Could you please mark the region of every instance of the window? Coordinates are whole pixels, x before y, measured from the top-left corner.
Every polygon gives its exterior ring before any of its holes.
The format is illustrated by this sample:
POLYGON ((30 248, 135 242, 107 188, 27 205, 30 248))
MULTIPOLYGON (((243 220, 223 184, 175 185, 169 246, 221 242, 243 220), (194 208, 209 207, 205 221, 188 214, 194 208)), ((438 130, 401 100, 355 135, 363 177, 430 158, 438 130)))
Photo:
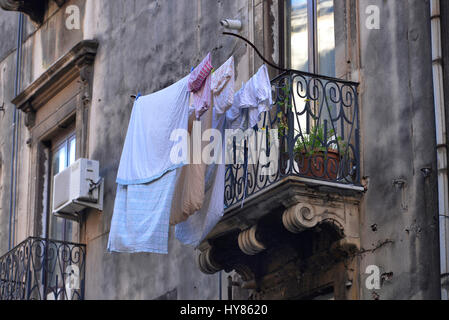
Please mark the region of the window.
MULTIPOLYGON (((51 151, 51 190, 53 190, 53 177, 75 162, 76 158, 76 135, 72 132, 68 135, 63 135, 62 141, 55 139, 52 141, 54 146, 51 151)), ((53 208, 50 208, 49 213, 49 232, 48 237, 55 240, 78 242, 78 222, 72 221, 58 217, 52 214, 53 208)))
POLYGON ((290 68, 317 74, 321 74, 333 77, 335 76, 335 43, 334 0, 287 0, 287 21, 286 23, 288 38, 286 45, 287 49, 287 60, 290 68))
MULTIPOLYGON (((320 75, 336 77, 336 45, 334 0, 286 0, 286 19, 285 23, 287 35, 286 46, 286 60, 289 68, 320 75)), ((292 88, 302 88, 302 92, 293 91, 296 109, 298 113, 298 122, 295 122, 295 130, 307 135, 309 131, 304 128, 318 128, 326 121, 330 124, 337 115, 338 111, 332 104, 323 109, 324 103, 320 104, 319 97, 323 97, 330 93, 325 91, 327 81, 322 79, 316 79, 308 83, 308 88, 297 85, 301 78, 293 78, 292 88), (307 104, 308 99, 301 99, 307 94, 306 89, 310 90, 309 96, 318 97, 307 104)))
POLYGON ((29 177, 29 188, 19 197, 27 208, 28 214, 20 218, 26 219, 27 233, 36 237, 71 240, 78 243, 84 235, 80 235, 80 223, 69 221, 53 216, 51 207, 54 175, 78 158, 86 158, 88 154, 87 144, 88 138, 89 109, 92 101, 93 73, 93 66, 98 46, 97 40, 82 40, 74 45, 65 55, 56 57, 49 68, 45 71, 11 101, 18 109, 24 112, 24 125, 28 128, 29 136, 27 143, 29 147, 29 166, 23 166, 18 169, 20 175, 29 177))

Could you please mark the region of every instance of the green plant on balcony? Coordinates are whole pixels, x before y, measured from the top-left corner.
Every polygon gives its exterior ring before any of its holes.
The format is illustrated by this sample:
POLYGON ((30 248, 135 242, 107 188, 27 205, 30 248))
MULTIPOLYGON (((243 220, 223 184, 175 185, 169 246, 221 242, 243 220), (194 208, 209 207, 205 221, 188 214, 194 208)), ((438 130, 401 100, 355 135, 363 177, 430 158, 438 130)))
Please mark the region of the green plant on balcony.
POLYGON ((291 95, 290 86, 288 85, 281 88, 283 95, 284 99, 278 102, 278 106, 283 111, 281 111, 277 113, 278 128, 278 138, 280 139, 285 136, 287 131, 288 131, 287 116, 286 115, 287 109, 292 109, 293 107, 291 101, 291 95))
POLYGON ((313 177, 323 177, 328 180, 336 180, 340 163, 340 162, 347 150, 347 144, 341 137, 337 135, 333 129, 325 131, 324 125, 318 124, 311 129, 309 134, 305 134, 301 135, 296 142, 294 149, 294 157, 300 168, 298 173, 313 177), (328 144, 329 140, 333 143, 328 144))
MULTIPOLYGON (((337 135, 334 129, 328 129, 326 133, 323 124, 319 122, 309 130, 308 134, 302 133, 295 128, 294 136, 299 135, 299 137, 295 144, 293 151, 294 159, 300 169, 295 170, 304 175, 314 177, 318 176, 330 180, 336 180, 340 162, 348 150, 348 144, 343 140, 341 136, 337 135), (324 169, 326 163, 327 165, 327 170, 324 169)), ((293 109, 291 93, 291 89, 289 84, 281 88, 282 100, 277 102, 280 110, 277 114, 277 122, 278 138, 282 140, 281 142, 286 148, 288 144, 287 137, 290 129, 288 125, 288 112, 293 109)), ((315 101, 315 107, 319 108, 319 101, 315 101)), ((329 113, 331 113, 332 107, 328 102, 329 113)), ((310 103, 310 99, 304 99, 305 103, 310 103)))
POLYGON ((294 150, 294 154, 303 154, 309 157, 316 153, 324 153, 329 150, 337 152, 342 156, 346 151, 347 145, 340 136, 336 135, 333 129, 328 130, 326 135, 323 125, 315 125, 311 130, 310 134, 304 134, 300 136, 295 145, 294 150), (324 145, 329 141, 335 141, 330 146, 330 148, 324 145))

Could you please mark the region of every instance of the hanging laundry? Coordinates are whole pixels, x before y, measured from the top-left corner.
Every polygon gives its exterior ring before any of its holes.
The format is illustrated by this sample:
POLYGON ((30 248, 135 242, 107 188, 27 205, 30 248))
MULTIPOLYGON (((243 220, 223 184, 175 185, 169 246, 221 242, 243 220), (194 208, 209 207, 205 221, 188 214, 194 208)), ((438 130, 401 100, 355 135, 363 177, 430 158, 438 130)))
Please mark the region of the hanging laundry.
POLYGON ((109 236, 108 247, 108 252, 124 252, 128 253, 147 252, 166 254, 168 253, 169 220, 170 216, 170 209, 174 193, 175 187, 180 168, 167 173, 157 180, 147 184, 129 185, 118 185, 117 190, 111 227, 109 236))
POLYGON ((213 105, 215 110, 217 114, 223 114, 232 106, 234 98, 235 75, 234 66, 234 58, 232 55, 223 65, 212 74, 212 81, 211 86, 213 97, 213 105))
POLYGON ((116 183, 124 185, 148 183, 162 176, 164 173, 182 166, 183 164, 172 163, 170 156, 170 152, 177 143, 177 141, 170 141, 171 134, 176 129, 182 129, 187 130, 188 122, 188 103, 189 93, 187 87, 187 83, 188 77, 185 78, 162 90, 146 96, 141 96, 134 104, 122 153, 116 183))
POLYGON ((212 66, 210 53, 209 53, 198 66, 194 69, 190 75, 188 82, 188 86, 189 90, 193 93, 193 103, 195 111, 196 118, 199 119, 205 111, 209 109, 212 103, 211 86, 211 78, 210 74, 213 68, 212 66))
POLYGON ((170 219, 170 224, 175 225, 187 220, 191 215, 201 209, 205 195, 205 179, 206 165, 202 160, 202 150, 209 143, 205 141, 199 141, 199 150, 195 150, 193 146, 195 142, 193 139, 202 139, 203 133, 212 127, 212 110, 207 110, 202 116, 200 121, 196 121, 195 128, 199 132, 193 133, 193 116, 189 120, 189 132, 191 140, 190 144, 191 148, 190 163, 180 169, 181 171, 179 179, 177 183, 171 212, 170 219), (200 124, 202 128, 198 128, 200 124))
POLYGON ((267 67, 265 64, 260 67, 258 71, 247 83, 245 87, 244 93, 241 98, 241 104, 249 108, 248 112, 249 122, 249 127, 252 128, 257 125, 260 120, 260 115, 264 112, 270 111, 272 104, 272 90, 267 67))
POLYGON ((242 109, 241 105, 241 97, 244 92, 246 83, 242 83, 241 89, 235 93, 232 106, 228 110, 226 113, 226 117, 228 129, 236 129, 240 128, 243 129, 248 127, 247 122, 247 109, 242 109))
MULTIPOLYGON (((223 157, 221 164, 212 164, 207 166, 205 182, 205 195, 202 208, 186 220, 175 227, 175 234, 177 239, 184 244, 196 247, 201 242, 220 220, 224 212, 224 197, 225 177, 224 152, 219 156, 223 157)), ((222 138, 224 135, 225 116, 217 114, 213 108, 213 114, 212 127, 222 132, 222 138)))
MULTIPOLYGON (((211 141, 201 141, 201 150, 196 150, 199 154, 197 155, 199 159, 194 159, 194 154, 191 155, 190 164, 185 166, 181 170, 181 174, 177 184, 170 219, 170 224, 175 225, 187 220, 189 217, 202 208, 205 195, 205 183, 206 165, 201 158, 201 152, 211 141)), ((231 107, 234 96, 234 58, 231 57, 216 71, 212 75, 213 108, 216 114, 223 114, 230 105, 231 107)), ((201 116, 201 131, 192 136, 193 119, 189 119, 189 133, 193 138, 203 137, 204 132, 212 128, 212 117, 213 113, 210 108, 201 116)), ((195 145, 192 140, 190 146, 195 145)), ((192 154, 196 151, 192 149, 192 154)))
POLYGON ((117 179, 118 184, 108 244, 108 252, 143 252, 168 253, 168 240, 170 211, 176 184, 179 174, 179 169, 185 163, 172 163, 170 156, 171 151, 176 142, 170 141, 171 133, 177 129, 187 130, 188 122, 188 76, 169 87, 149 95, 140 97, 134 104, 120 162, 117 179))
POLYGON ((233 106, 228 111, 226 115, 228 120, 232 123, 231 127, 234 128, 238 126, 243 130, 256 126, 260 120, 260 116, 262 113, 270 110, 272 103, 272 96, 271 85, 266 65, 264 64, 259 69, 255 75, 243 85, 241 89, 235 94, 233 106))

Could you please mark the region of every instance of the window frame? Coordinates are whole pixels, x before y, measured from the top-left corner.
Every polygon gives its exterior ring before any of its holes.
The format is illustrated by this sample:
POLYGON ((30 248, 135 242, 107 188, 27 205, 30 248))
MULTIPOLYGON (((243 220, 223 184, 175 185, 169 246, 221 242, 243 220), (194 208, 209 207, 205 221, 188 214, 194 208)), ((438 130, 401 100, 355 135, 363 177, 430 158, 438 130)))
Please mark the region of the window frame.
MULTIPOLYGON (((307 0, 307 23, 308 45, 308 70, 298 70, 320 75, 319 64, 319 59, 318 28, 318 7, 319 5, 318 0, 307 0)), ((283 10, 280 10, 281 17, 280 21, 284 26, 283 28, 285 36, 283 37, 284 45, 283 43, 284 51, 284 60, 288 68, 292 68, 291 33, 291 18, 292 6, 291 4, 292 0, 283 0, 283 10)), ((335 74, 327 76, 336 77, 336 69, 335 74)), ((335 3, 334 5, 334 11, 335 9, 335 3)))
MULTIPOLYGON (((69 225, 73 223, 72 221, 67 221, 67 219, 63 219, 62 235, 56 235, 52 234, 52 222, 56 219, 62 219, 62 218, 53 216, 52 198, 54 185, 53 186, 54 177, 57 173, 55 173, 54 161, 57 154, 62 148, 66 147, 65 162, 63 170, 67 168, 71 165, 70 160, 71 151, 70 147, 72 141, 75 141, 74 160, 78 159, 76 148, 77 142, 76 130, 75 123, 71 123, 69 127, 52 139, 49 161, 50 169, 49 167, 50 179, 48 191, 49 193, 48 197, 49 199, 47 207, 49 208, 45 219, 46 229, 45 236, 54 240, 77 242, 80 240, 68 236, 67 230, 69 225)), ((76 232, 79 236, 79 222, 78 225, 78 231, 76 232)), ((58 173, 62 172, 58 170, 58 173)))
MULTIPOLYGON (((54 61, 52 65, 16 96, 12 101, 16 108, 24 112, 23 123, 28 128, 30 137, 26 142, 29 148, 29 165, 22 169, 28 177, 29 184, 26 193, 28 214, 26 218, 28 227, 27 236, 44 237, 48 237, 46 219, 51 197, 49 190, 50 183, 51 139, 69 124, 74 121, 77 140, 76 151, 77 158, 87 158, 89 154, 88 148, 89 122, 90 107, 92 102, 94 64, 99 44, 97 40, 81 40, 67 52, 54 61)), ((80 240, 85 238, 83 220, 80 224, 80 240)))

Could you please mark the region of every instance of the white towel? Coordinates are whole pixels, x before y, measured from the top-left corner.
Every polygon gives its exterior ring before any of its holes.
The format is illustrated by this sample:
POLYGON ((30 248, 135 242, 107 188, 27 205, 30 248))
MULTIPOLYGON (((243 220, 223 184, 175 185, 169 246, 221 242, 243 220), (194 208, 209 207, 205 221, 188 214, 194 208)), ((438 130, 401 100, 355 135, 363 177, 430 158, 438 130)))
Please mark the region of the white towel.
POLYGON ((243 130, 254 127, 260 120, 260 116, 262 113, 270 110, 272 103, 272 91, 267 68, 265 64, 259 68, 256 74, 251 77, 246 83, 242 84, 241 88, 235 95, 233 104, 226 114, 228 120, 231 124, 230 127, 234 129, 239 128, 243 130))
POLYGON ((117 178, 118 185, 108 244, 108 252, 142 252, 167 253, 170 211, 176 184, 181 167, 185 163, 172 163, 170 157, 172 148, 179 141, 170 141, 173 130, 184 129, 187 133, 188 117, 188 101, 189 93, 187 87, 188 76, 169 87, 152 94, 140 97, 134 105, 120 162, 117 178))
POLYGON ((179 141, 170 141, 171 134, 176 129, 180 129, 187 130, 189 106, 189 92, 187 86, 188 76, 164 89, 152 94, 140 97, 135 103, 132 112, 126 138, 121 157, 116 183, 123 185, 138 184, 147 183, 159 178, 167 172, 174 169, 181 167, 184 163, 172 163, 170 156, 171 150, 179 141))

